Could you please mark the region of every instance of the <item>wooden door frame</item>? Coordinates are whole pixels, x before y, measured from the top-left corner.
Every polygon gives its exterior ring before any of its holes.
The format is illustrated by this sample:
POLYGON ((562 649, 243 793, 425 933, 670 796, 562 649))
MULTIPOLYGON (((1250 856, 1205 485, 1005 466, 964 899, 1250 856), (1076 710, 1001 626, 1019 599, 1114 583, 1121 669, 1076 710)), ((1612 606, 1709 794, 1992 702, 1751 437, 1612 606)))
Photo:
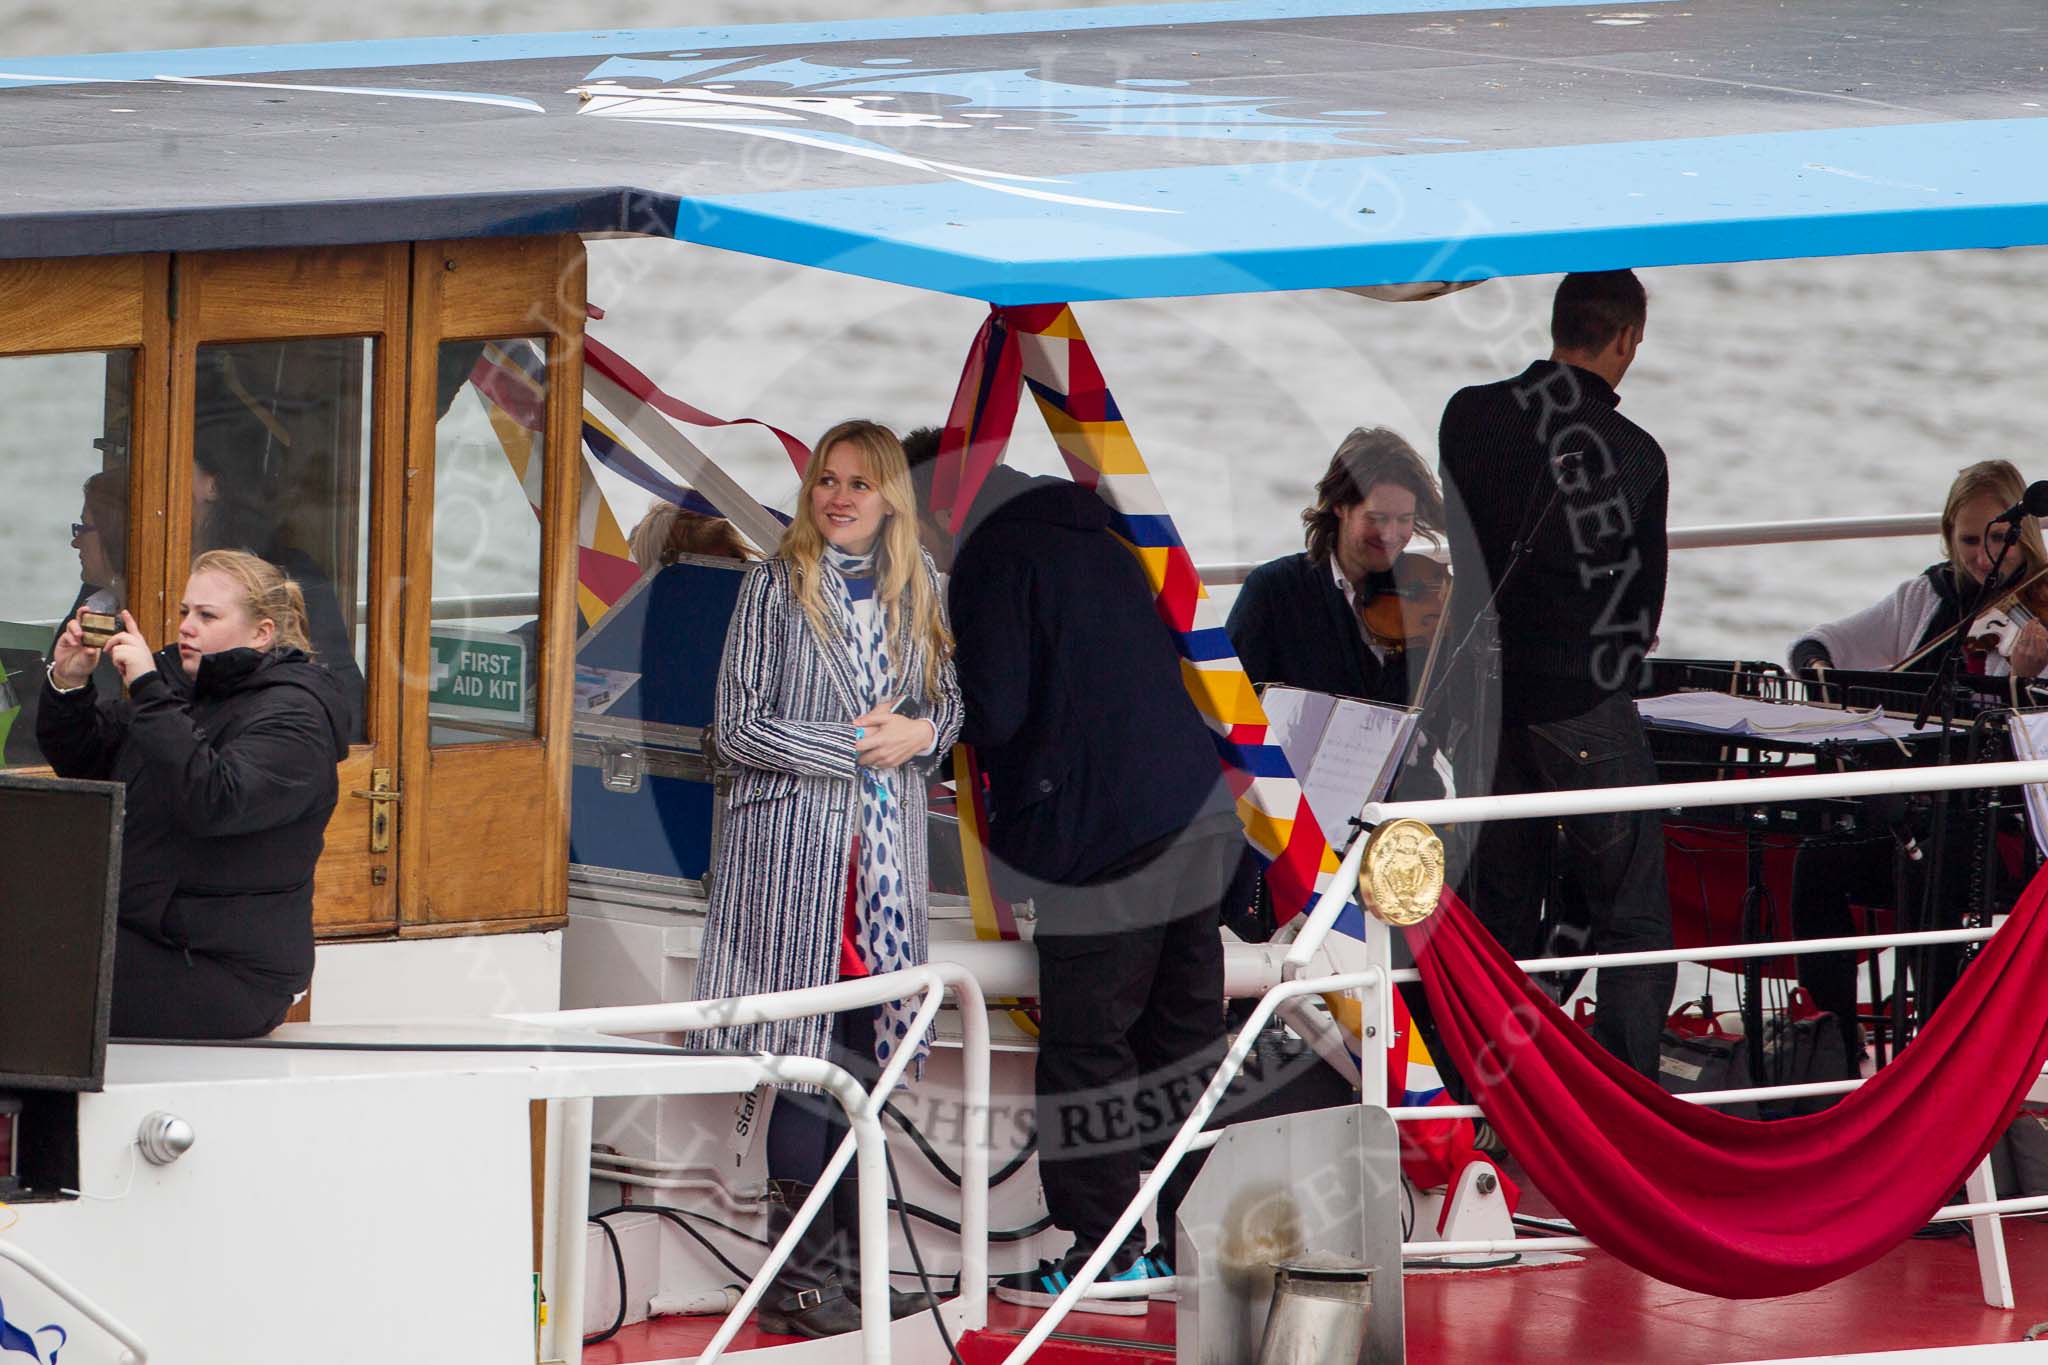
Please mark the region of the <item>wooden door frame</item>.
POLYGON ((129 608, 146 631, 159 628, 165 608, 164 544, 169 372, 171 367, 170 258, 162 254, 0 261, 0 359, 62 353, 128 350, 134 353, 129 451, 129 493, 126 571, 129 608))
MULTIPOLYGON (((415 243, 412 276, 413 324, 408 454, 407 581, 403 657, 408 678, 430 677, 433 526, 439 353, 442 342, 544 337, 548 369, 542 504, 540 631, 534 739, 442 749, 449 766, 486 762, 492 751, 542 752, 538 836, 543 864, 538 905, 509 907, 499 919, 437 913, 433 901, 435 844, 431 834, 435 752, 430 743, 427 688, 410 688, 401 732, 408 816, 401 824, 401 936, 437 936, 559 928, 566 920, 578 502, 581 488, 582 340, 585 315, 585 253, 580 237, 552 236, 415 243)), ((494 850, 473 849, 488 872, 494 850)), ((455 849, 440 849, 445 874, 455 849)))
MULTIPOLYGON (((397 477, 405 428, 407 362, 410 342, 408 246, 402 244, 183 254, 175 257, 167 454, 160 513, 168 511, 162 542, 164 583, 182 586, 190 556, 197 351, 207 344, 366 336, 373 338, 369 551, 362 581, 371 587, 366 637, 372 642, 365 678, 365 715, 373 743, 354 746, 343 768, 343 794, 331 831, 367 830, 369 807, 348 793, 369 783, 366 755, 385 754, 395 767, 401 750, 401 660, 388 651, 402 638, 402 603, 383 587, 404 567, 405 480, 397 477)), ((375 909, 363 920, 319 925, 321 938, 391 934, 398 924, 402 864, 380 893, 367 895, 375 909)), ((175 628, 175 604, 167 592, 156 630, 166 634, 175 628)), ((391 857, 403 857, 395 840, 391 857)))

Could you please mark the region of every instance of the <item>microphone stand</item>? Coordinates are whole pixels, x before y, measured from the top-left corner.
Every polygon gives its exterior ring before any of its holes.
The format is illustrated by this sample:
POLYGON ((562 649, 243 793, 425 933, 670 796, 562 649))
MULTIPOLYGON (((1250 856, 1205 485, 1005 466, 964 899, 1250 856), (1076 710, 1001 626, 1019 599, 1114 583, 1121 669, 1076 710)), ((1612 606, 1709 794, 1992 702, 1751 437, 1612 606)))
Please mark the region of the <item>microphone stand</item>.
MULTIPOLYGON (((1584 456, 1568 451, 1547 468, 1552 488, 1531 522, 1526 506, 1498 578, 1493 581, 1484 601, 1473 610, 1457 643, 1444 653, 1442 670, 1434 668, 1454 618, 1449 598, 1424 679, 1412 702, 1416 719, 1398 764, 1405 765, 1409 753, 1423 740, 1428 710, 1442 698, 1452 710, 1437 745, 1451 762, 1458 794, 1469 777, 1491 789, 1500 724, 1486 725, 1486 718, 1502 694, 1502 666, 1498 619, 1493 610, 1502 592, 1534 549, 1534 542, 1565 494, 1562 477, 1578 473, 1584 456), (1457 678, 1469 669, 1473 691, 1459 707, 1457 678), (1492 627, 1478 641, 1480 657, 1474 658, 1475 639, 1490 619, 1492 627)), ((1468 835, 1459 830, 1459 842, 1451 846, 1449 862, 1457 866, 1460 880, 1477 852, 1478 828, 1468 835)))
MULTIPOLYGON (((2018 523, 2014 521, 2010 535, 2001 538, 1989 568, 1942 653, 1934 679, 1924 696, 1913 727, 1917 730, 1925 726, 1939 695, 1941 732, 1938 767, 1949 767, 1962 651, 1972 624, 1992 599, 2004 559, 2018 536, 2018 523)), ((1936 900, 1945 882, 1948 793, 1940 790, 1933 796, 1931 848, 1918 914, 1912 927, 1916 932, 1930 927, 1934 921, 1936 900)), ((1895 975, 1890 1014, 1895 1057, 1905 1040, 1905 958, 1901 954, 1895 975)), ((1911 976, 1917 989, 1924 994, 1928 984, 1928 948, 1913 951, 1911 976)), ((1922 998, 1915 1011, 1917 1022, 1924 1022, 1932 1003, 1922 998)))
POLYGON ((1943 697, 1945 723, 1952 715, 1955 674, 1972 624, 1989 603, 1997 584, 2003 561, 2017 537, 2016 524, 2012 538, 2001 540, 1984 580, 1979 584, 1968 608, 1963 613, 1955 630, 1946 643, 1936 669, 1935 680, 1924 695, 1914 723, 1915 730, 1924 727, 1934 706, 1937 694, 1943 697))

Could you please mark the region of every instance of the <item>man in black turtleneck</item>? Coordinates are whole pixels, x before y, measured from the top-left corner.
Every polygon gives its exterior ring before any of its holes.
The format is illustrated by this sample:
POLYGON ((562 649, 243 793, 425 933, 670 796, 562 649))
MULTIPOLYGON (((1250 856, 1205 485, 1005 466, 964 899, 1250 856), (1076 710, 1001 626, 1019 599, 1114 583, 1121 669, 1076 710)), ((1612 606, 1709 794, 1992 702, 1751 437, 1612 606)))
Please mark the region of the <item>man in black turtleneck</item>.
MULTIPOLYGON (((1618 412, 1616 390, 1645 334, 1646 296, 1632 271, 1568 274, 1557 290, 1552 313, 1553 354, 1512 379, 1459 391, 1444 409, 1439 444, 1454 571, 1453 642, 1498 641, 1498 758, 1490 789, 1495 794, 1654 783, 1657 774, 1631 697, 1657 633, 1666 583, 1668 474, 1664 452, 1650 435, 1618 412)), ((1672 945, 1660 817, 1646 811, 1564 819, 1566 874, 1592 915, 1592 950, 1624 953, 1672 945)), ((1473 910, 1508 952, 1519 959, 1536 955, 1558 821, 1532 820, 1484 825, 1464 886, 1473 910)), ((1601 971, 1595 1037, 1635 1069, 1654 1078, 1676 969, 1659 965, 1601 971)))

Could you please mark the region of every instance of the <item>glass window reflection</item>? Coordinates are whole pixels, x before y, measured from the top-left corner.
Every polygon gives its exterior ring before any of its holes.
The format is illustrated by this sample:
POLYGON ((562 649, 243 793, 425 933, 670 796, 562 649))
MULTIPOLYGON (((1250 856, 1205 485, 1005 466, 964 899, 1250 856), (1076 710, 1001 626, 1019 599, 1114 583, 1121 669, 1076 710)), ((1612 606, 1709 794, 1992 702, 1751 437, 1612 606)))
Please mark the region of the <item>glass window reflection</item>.
MULTIPOLYGON (((0 486, 8 489, 8 511, 0 519, 0 621, 0 767, 40 766, 44 761, 33 735, 44 659, 62 622, 84 604, 112 614, 128 605, 128 446, 132 410, 133 352, 125 351, 0 358, 0 486)), ((119 680, 105 661, 94 681, 103 694, 118 694, 119 680)))
POLYGON ((309 632, 316 659, 334 671, 352 708, 352 739, 366 740, 365 678, 368 668, 367 574, 373 411, 373 343, 367 338, 315 338, 202 346, 197 359, 192 481, 192 554, 218 549, 242 549, 268 560, 298 583, 305 597, 309 632))

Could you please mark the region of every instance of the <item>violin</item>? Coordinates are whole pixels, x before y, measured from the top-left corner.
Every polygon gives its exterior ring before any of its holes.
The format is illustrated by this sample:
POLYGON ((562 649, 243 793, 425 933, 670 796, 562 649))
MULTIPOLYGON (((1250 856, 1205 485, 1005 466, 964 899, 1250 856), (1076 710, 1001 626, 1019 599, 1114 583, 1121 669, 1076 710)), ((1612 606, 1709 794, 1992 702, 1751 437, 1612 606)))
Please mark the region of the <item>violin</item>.
POLYGON ((1404 552, 1379 587, 1359 597, 1358 614, 1372 642, 1385 651, 1398 652, 1430 646, 1438 633, 1450 594, 1450 572, 1446 567, 1425 555, 1404 552))
POLYGON ((1972 623, 1964 645, 1966 651, 1980 656, 1997 655, 2010 658, 2017 638, 2024 626, 2037 619, 2032 611, 2016 601, 2003 608, 1986 611, 1972 623))
MULTIPOLYGON (((1979 658, 1995 654, 2009 659, 2020 633, 2041 615, 2025 601, 2037 586, 2048 583, 2048 565, 2042 565, 2016 579, 1964 628, 1964 651, 1979 658)), ((1904 671, 1933 655, 1951 639, 1961 627, 1951 627, 1894 666, 1891 671, 1904 671)))

